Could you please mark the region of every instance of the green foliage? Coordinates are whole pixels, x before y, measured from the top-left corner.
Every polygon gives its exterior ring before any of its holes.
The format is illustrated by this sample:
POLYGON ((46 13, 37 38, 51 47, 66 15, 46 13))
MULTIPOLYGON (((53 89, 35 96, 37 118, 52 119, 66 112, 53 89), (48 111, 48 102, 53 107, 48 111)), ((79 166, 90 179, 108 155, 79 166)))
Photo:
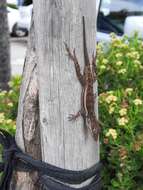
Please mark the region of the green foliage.
POLYGON ((9 3, 7 3, 7 6, 14 9, 18 9, 17 5, 9 3))
POLYGON ((17 76, 16 76, 12 78, 13 79, 9 82, 10 90, 8 91, 0 91, 0 128, 4 129, 8 131, 13 134, 15 133, 16 126, 16 122, 17 110, 18 105, 19 91, 21 81, 21 77, 17 76))
POLYGON ((143 79, 142 81, 143 73, 143 42, 138 39, 137 35, 130 39, 129 40, 126 36, 121 39, 117 38, 113 33, 110 38, 112 38, 111 43, 105 53, 103 49, 103 44, 99 44, 97 48, 98 60, 97 60, 99 87, 99 113, 100 119, 103 124, 102 126, 101 143, 101 158, 104 164, 104 169, 103 173, 104 181, 104 190, 131 190, 135 189, 139 190, 143 190, 143 79))

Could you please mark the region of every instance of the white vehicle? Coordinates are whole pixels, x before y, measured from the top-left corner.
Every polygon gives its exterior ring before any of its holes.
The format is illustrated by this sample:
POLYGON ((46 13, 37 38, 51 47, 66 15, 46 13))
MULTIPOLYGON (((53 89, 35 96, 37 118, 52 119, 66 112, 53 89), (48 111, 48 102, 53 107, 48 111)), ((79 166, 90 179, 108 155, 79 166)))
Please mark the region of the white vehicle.
POLYGON ((32 13, 33 5, 28 5, 30 6, 23 6, 19 7, 20 19, 19 19, 17 24, 18 28, 24 29, 28 34, 29 29, 30 31, 30 26, 32 13))
POLYGON ((17 0, 7 0, 7 3, 17 5, 17 0))
MULTIPOLYGON (((143 38, 143 1, 141 0, 97 0, 97 6, 100 2, 100 6, 98 14, 97 25, 97 41, 105 41, 110 42, 110 35, 108 35, 112 32, 116 33, 118 36, 122 36, 123 34, 127 34, 128 36, 132 36, 135 32, 139 32, 139 36, 143 38)), ((28 32, 30 28, 31 17, 32 13, 33 5, 28 5, 30 6, 21 6, 19 9, 20 14, 19 19, 17 23, 17 27, 25 33, 25 35, 29 33, 28 32)))
POLYGON ((100 7, 98 15, 97 24, 97 41, 102 41, 109 42, 110 40, 110 36, 109 34, 113 32, 117 34, 119 36, 126 34, 129 36, 133 36, 134 32, 138 32, 139 36, 139 37, 143 38, 143 1, 141 0, 101 0, 100 3, 100 7))
POLYGON ((20 17, 19 10, 13 8, 7 7, 8 15, 8 22, 10 34, 13 36, 22 37, 27 35, 27 31, 22 28, 18 27, 18 26, 17 24, 20 19, 20 17))
POLYGON ((19 11, 16 9, 12 9, 14 8, 7 7, 8 15, 8 20, 9 30, 12 35, 15 31, 14 30, 14 29, 17 22, 19 18, 19 11))

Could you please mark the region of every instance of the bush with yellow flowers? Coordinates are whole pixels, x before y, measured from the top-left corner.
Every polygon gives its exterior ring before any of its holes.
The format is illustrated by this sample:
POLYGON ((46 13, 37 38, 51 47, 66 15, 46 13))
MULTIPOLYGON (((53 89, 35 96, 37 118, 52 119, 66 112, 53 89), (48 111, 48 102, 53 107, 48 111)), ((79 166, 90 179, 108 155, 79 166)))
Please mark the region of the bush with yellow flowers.
POLYGON ((21 81, 21 77, 17 76, 16 76, 12 78, 13 79, 9 82, 10 90, 8 91, 0 91, 0 128, 8 131, 12 134, 16 133, 15 132, 16 126, 17 106, 18 107, 19 90, 21 81))
POLYGON ((101 159, 104 165, 103 176, 104 190, 143 190, 143 79, 143 40, 138 39, 137 35, 130 39, 126 36, 121 39, 117 38, 113 33, 111 36, 111 42, 109 45, 109 47, 104 50, 104 44, 98 44, 97 51, 97 66, 98 70, 99 92, 99 118, 102 124, 101 145, 101 159))

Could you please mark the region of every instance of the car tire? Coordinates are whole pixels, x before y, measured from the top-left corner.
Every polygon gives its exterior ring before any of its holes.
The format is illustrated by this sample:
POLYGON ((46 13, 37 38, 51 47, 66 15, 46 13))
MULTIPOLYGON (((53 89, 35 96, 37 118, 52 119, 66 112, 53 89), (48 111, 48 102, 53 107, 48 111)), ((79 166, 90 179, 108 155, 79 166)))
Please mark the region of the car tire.
POLYGON ((17 26, 17 24, 16 23, 13 27, 11 36, 12 35, 14 37, 24 37, 28 35, 28 33, 27 29, 24 29, 17 26))

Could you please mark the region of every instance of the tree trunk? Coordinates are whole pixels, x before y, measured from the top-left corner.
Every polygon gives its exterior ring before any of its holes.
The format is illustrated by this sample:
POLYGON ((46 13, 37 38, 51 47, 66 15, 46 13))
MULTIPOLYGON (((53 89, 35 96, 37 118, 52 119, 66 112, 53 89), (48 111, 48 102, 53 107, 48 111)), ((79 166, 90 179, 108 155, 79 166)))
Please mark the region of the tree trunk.
POLYGON ((8 28, 7 15, 6 0, 0 0, 0 89, 5 90, 9 89, 8 88, 8 83, 10 79, 10 75, 11 71, 10 66, 10 56, 9 39, 9 33, 8 28))
MULTIPOLYGON (((31 32, 30 30, 28 47, 24 66, 23 75, 23 80, 22 82, 20 95, 18 112, 16 137, 17 143, 21 149, 36 159, 41 160, 41 144, 40 140, 39 111, 39 96, 37 80, 37 57, 35 53, 35 41, 34 22, 32 18, 31 32)), ((38 190, 39 188, 36 182, 37 176, 38 175, 34 172, 30 173, 19 172, 15 172, 15 173, 11 187, 11 190, 38 190)))
MULTIPOLYGON (((95 47, 96 11, 96 0, 90 0, 90 5, 88 0, 34 0, 34 28, 32 28, 28 51, 23 76, 23 80, 19 105, 17 124, 17 132, 16 139, 19 146, 29 154, 38 159, 42 158, 43 161, 50 163, 63 168, 76 170, 88 168, 99 160, 99 144, 94 141, 89 131, 85 134, 82 118, 73 123, 68 121, 68 115, 77 112, 80 108, 80 103, 81 87, 75 73, 74 65, 69 60, 66 53, 64 42, 67 42, 71 49, 76 48, 76 53, 80 64, 83 69, 84 66, 83 57, 82 18, 84 14, 86 21, 86 28, 88 52, 90 53, 90 59, 94 50, 95 53, 95 47)), ((16 174, 16 186, 12 189, 21 190, 33 190, 38 189, 35 182, 37 178, 35 173, 30 175, 18 172, 16 174)))

